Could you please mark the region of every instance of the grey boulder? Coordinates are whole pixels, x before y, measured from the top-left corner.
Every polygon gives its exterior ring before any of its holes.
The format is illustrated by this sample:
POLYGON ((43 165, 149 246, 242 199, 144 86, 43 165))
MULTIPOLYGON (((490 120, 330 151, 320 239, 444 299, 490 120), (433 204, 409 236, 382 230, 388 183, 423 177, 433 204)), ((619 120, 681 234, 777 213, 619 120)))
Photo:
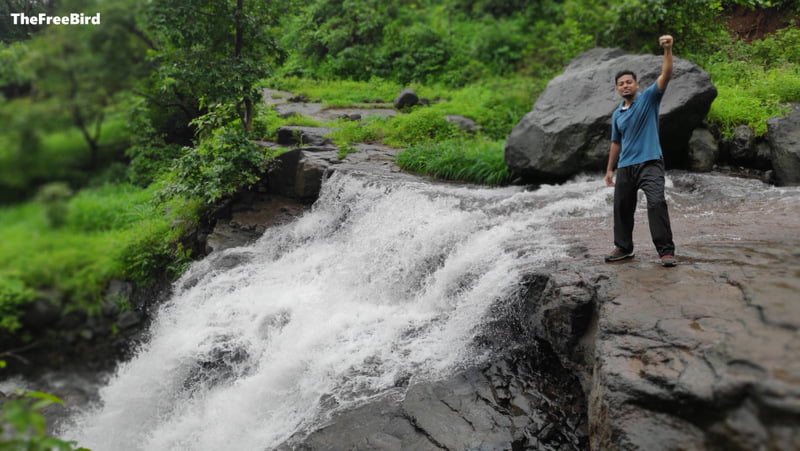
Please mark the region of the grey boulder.
MULTIPOLYGON (((580 173, 590 171, 603 171, 606 165, 610 138, 610 121, 613 111, 621 100, 614 90, 614 75, 621 70, 628 69, 636 73, 642 90, 655 82, 661 70, 662 57, 655 55, 630 55, 618 49, 597 48, 586 52, 573 59, 564 72, 551 80, 530 111, 514 127, 505 145, 505 161, 510 170, 526 182, 539 183, 560 182, 580 173)), ((688 168, 691 164, 688 142, 693 130, 701 125, 717 93, 707 73, 689 61, 675 57, 672 78, 660 106, 660 135, 667 168, 688 168)))

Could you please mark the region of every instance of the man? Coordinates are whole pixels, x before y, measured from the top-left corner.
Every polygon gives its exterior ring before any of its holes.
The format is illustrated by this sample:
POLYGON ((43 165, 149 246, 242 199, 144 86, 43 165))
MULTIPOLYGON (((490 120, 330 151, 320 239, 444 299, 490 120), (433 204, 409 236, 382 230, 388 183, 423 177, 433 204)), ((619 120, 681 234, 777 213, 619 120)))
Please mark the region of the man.
POLYGON ((661 99, 672 75, 673 61, 672 51, 673 37, 669 35, 659 37, 659 43, 664 52, 661 73, 656 82, 639 95, 638 91, 639 85, 635 74, 628 70, 621 71, 615 76, 616 92, 624 99, 612 115, 612 134, 605 183, 614 187, 614 239, 615 249, 604 258, 606 262, 620 261, 635 257, 632 236, 638 189, 643 190, 647 198, 648 218, 651 235, 663 266, 672 267, 676 265, 675 250, 664 191, 665 181, 665 169, 658 134, 658 116, 661 99), (614 171, 617 167, 616 184, 614 180, 614 171))

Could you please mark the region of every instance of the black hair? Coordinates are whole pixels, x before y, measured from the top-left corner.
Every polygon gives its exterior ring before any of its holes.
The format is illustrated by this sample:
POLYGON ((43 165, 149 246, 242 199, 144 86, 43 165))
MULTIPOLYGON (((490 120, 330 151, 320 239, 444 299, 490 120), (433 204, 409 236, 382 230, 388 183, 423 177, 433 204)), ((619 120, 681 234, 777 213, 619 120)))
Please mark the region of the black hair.
POLYGON ((637 76, 633 71, 629 70, 622 70, 615 75, 615 84, 616 84, 619 78, 625 75, 630 75, 633 77, 634 81, 637 81, 637 76))

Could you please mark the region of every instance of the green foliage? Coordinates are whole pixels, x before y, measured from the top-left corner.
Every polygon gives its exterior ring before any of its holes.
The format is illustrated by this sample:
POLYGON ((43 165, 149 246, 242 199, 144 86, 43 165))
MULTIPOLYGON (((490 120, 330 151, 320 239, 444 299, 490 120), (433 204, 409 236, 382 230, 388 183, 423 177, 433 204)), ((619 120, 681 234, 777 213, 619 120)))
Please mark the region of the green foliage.
POLYGON ((46 435, 46 421, 41 411, 44 407, 53 404, 64 404, 59 398, 50 394, 36 391, 20 391, 15 394, 9 396, 3 401, 0 413, 0 449, 6 450, 45 451, 90 451, 84 448, 78 448, 75 442, 70 442, 46 435))
POLYGON ((255 88, 257 82, 268 75, 270 63, 279 60, 281 55, 275 41, 275 19, 278 15, 276 3, 253 0, 191 0, 154 0, 143 7, 144 22, 158 43, 157 50, 151 53, 151 59, 158 66, 154 74, 156 89, 165 92, 180 92, 200 101, 200 106, 220 104, 235 105, 243 127, 249 131, 255 103, 260 99, 260 94, 255 88))
POLYGON ((6 43, 30 38, 35 33, 43 26, 41 25, 23 24, 19 23, 15 24, 11 13, 23 13, 29 16, 36 15, 43 12, 52 12, 52 2, 40 0, 7 0, 0 4, 0 43, 6 43))
POLYGON ((753 90, 744 90, 738 87, 718 86, 718 98, 714 101, 708 115, 708 120, 715 124, 719 127, 721 135, 725 138, 732 138, 734 129, 740 125, 746 125, 752 128, 756 136, 766 134, 766 121, 770 118, 787 114, 791 110, 785 105, 781 104, 777 96, 771 95, 764 97, 759 95, 753 90))
POLYGON ((16 327, 22 306, 36 298, 32 288, 49 288, 64 294, 71 308, 91 309, 101 301, 104 290, 111 279, 120 278, 146 283, 178 276, 189 260, 189 253, 180 247, 180 238, 198 219, 199 207, 196 203, 186 202, 169 206, 172 215, 168 216, 152 202, 156 187, 144 190, 130 185, 108 185, 80 191, 68 201, 65 222, 61 228, 53 229, 48 225, 45 206, 39 203, 30 203, 0 209, 0 235, 4 237, 0 242, 0 278, 3 286, 0 290, 0 309, 3 313, 4 326, 16 327))
POLYGON ((16 275, 11 273, 4 275, 0 273, 0 330, 7 331, 13 333, 21 327, 20 319, 24 311, 24 307, 35 300, 36 293, 30 288, 16 275))
MULTIPOLYGON (((445 115, 461 115, 475 120, 479 126, 479 134, 494 140, 504 139, 522 115, 529 111, 534 99, 543 89, 547 80, 515 76, 489 78, 458 88, 435 86, 410 85, 423 97, 436 98, 436 102, 425 108, 417 108, 409 114, 402 114, 394 119, 368 114, 360 122, 340 121, 328 125, 336 129, 328 135, 338 146, 348 143, 365 142, 369 143, 380 142, 396 146, 433 138, 446 138, 459 131, 444 122, 445 115)), ((362 100, 393 98, 403 86, 389 81, 373 78, 369 82, 343 81, 338 82, 290 78, 269 81, 276 88, 290 90, 307 96, 321 99, 324 105, 334 104, 340 107, 369 107, 377 104, 361 104, 362 100)))
POLYGON ((435 104, 431 108, 439 112, 443 115, 455 114, 465 116, 476 121, 479 125, 481 134, 494 140, 505 139, 522 116, 530 110, 536 97, 544 88, 546 80, 528 78, 516 76, 503 78, 488 78, 461 88, 441 93, 446 100, 435 104))
POLYGON ((340 120, 336 122, 334 131, 325 136, 332 140, 335 145, 341 149, 345 148, 349 149, 339 156, 342 158, 345 154, 354 152, 353 143, 375 143, 380 142, 383 138, 385 131, 389 124, 390 119, 375 115, 369 115, 361 121, 340 120))
POLYGON ((149 284, 159 280, 171 280, 177 277, 187 268, 191 261, 189 250, 183 248, 179 241, 181 235, 186 229, 182 227, 173 228, 171 224, 161 221, 149 221, 139 225, 139 233, 128 235, 119 256, 120 261, 125 269, 126 276, 138 284, 149 284))
MULTIPOLYGON (((114 104, 116 96, 122 91, 131 87, 133 78, 140 70, 137 64, 144 51, 144 47, 127 29, 132 19, 129 11, 114 4, 103 8, 103 19, 100 25, 89 27, 77 27, 57 26, 45 28, 29 45, 30 50, 27 62, 34 76, 33 82, 38 98, 54 103, 58 109, 68 114, 71 124, 76 127, 89 150, 85 166, 95 170, 101 162, 101 138, 109 107, 114 104)), ((90 13, 99 6, 82 2, 80 10, 90 13)), ((65 2, 64 7, 69 8, 71 2, 65 2)))
POLYGON ((396 116, 393 120, 389 121, 386 128, 384 142, 390 146, 403 147, 431 141, 439 141, 454 137, 461 133, 456 125, 447 121, 442 113, 431 108, 419 107, 409 113, 396 116))
POLYGON ((59 227, 63 225, 66 220, 67 212, 67 201, 73 195, 73 191, 67 184, 60 182, 53 182, 41 187, 35 199, 44 205, 46 215, 48 222, 51 227, 59 227))
POLYGON ((756 135, 763 135, 766 131, 766 121, 772 117, 786 115, 789 111, 787 102, 800 102, 800 58, 796 53, 800 47, 800 30, 793 28, 786 28, 767 38, 748 44, 741 42, 733 42, 706 58, 705 66, 718 89, 718 97, 714 102, 708 115, 708 120, 719 128, 721 135, 727 138, 731 137, 736 126, 747 125, 753 129, 756 135))
POLYGON ((420 144, 412 146, 400 152, 397 158, 398 165, 407 170, 431 175, 438 178, 471 182, 490 185, 498 185, 507 182, 510 175, 504 161, 504 143, 500 141, 476 140, 469 140, 461 138, 431 143, 420 144))
POLYGON ((167 179, 168 184, 160 194, 164 198, 184 197, 200 199, 209 204, 226 195, 232 194, 239 189, 254 184, 265 171, 271 158, 267 149, 260 147, 236 124, 213 130, 208 138, 201 141, 197 146, 184 149, 184 153, 175 163, 167 179))
POLYGON ((0 87, 6 88, 0 92, 0 100, 3 100, 2 91, 6 91, 6 97, 15 97, 15 94, 20 95, 23 91, 22 87, 29 84, 31 80, 31 75, 27 69, 21 64, 28 49, 27 45, 22 42, 18 42, 11 44, 6 44, 0 43, 0 87))
POLYGON ((109 184, 92 189, 79 191, 70 201, 67 214, 65 218, 65 226, 76 232, 98 232, 122 229, 133 225, 140 221, 147 221, 160 216, 159 211, 151 201, 154 190, 143 190, 127 184, 109 184))

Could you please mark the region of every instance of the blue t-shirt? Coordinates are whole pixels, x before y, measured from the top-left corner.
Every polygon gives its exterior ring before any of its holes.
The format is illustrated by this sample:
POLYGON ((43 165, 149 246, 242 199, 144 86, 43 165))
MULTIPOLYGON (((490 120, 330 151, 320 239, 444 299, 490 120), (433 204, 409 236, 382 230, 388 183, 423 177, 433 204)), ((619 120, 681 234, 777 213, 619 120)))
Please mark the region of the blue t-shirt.
POLYGON ((654 83, 637 96, 632 104, 627 110, 623 110, 624 102, 619 105, 612 115, 612 122, 611 141, 621 143, 621 150, 617 167, 624 167, 662 158, 662 152, 659 141, 658 130, 658 119, 660 103, 664 93, 658 89, 657 83, 654 83))

